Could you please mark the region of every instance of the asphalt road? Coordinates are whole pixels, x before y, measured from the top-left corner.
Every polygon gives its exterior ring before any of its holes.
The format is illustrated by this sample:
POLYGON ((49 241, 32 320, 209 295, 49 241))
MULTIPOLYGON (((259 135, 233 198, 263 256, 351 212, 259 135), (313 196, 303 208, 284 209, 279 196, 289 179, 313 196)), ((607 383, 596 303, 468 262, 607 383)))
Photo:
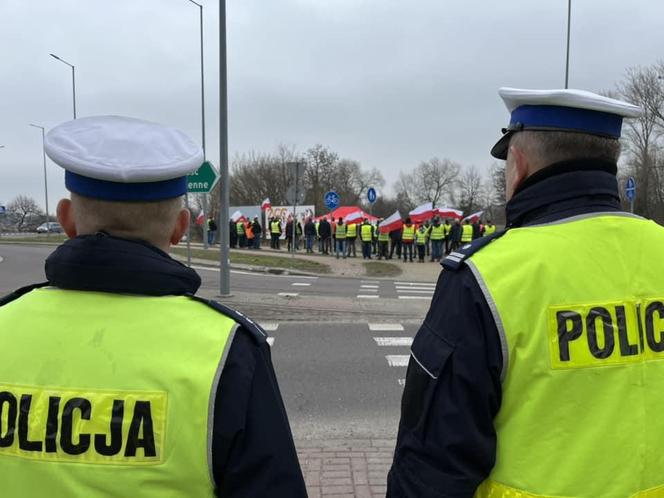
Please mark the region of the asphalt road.
MULTIPOLYGON (((261 323, 271 336, 274 363, 295 436, 299 439, 360 438, 393 438, 396 434, 403 381, 409 356, 409 348, 433 292, 433 285, 413 282, 324 277, 311 278, 257 274, 249 272, 232 272, 232 289, 240 297, 230 304, 250 313, 261 323), (274 307, 260 308, 261 303, 272 302, 274 307), (334 313, 319 308, 327 305, 335 309, 334 313), (364 312, 362 305, 371 306, 372 312, 364 312)), ((43 281, 43 261, 54 248, 41 246, 0 245, 0 295, 29 283, 43 281)), ((203 281, 202 292, 212 294, 218 284, 216 271, 199 268, 203 281)))

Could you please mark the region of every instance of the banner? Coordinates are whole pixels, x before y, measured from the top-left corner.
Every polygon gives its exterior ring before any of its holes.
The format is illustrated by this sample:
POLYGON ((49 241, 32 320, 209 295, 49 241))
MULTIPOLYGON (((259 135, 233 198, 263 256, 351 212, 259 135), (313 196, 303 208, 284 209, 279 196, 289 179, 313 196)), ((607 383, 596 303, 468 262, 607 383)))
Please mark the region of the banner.
MULTIPOLYGON (((278 218, 281 224, 282 230, 282 234, 281 238, 285 239, 285 229, 288 218, 292 215, 293 206, 272 206, 265 210, 265 217, 266 226, 269 226, 270 220, 274 217, 278 218)), ((303 230, 304 228, 304 220, 309 217, 313 218, 315 215, 315 205, 304 205, 302 206, 298 205, 296 209, 297 220, 301 223, 303 230)), ((270 238, 270 233, 268 229, 267 232, 268 238, 270 238)))

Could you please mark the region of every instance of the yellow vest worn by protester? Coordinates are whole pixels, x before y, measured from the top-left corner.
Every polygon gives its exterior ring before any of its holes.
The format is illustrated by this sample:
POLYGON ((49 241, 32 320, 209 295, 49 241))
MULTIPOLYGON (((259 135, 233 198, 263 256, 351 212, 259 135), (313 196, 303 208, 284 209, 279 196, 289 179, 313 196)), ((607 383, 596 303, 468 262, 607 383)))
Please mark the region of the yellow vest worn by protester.
POLYGON ((416 235, 416 244, 419 245, 425 245, 427 240, 427 231, 425 230, 417 230, 416 235))
POLYGON ((485 225, 484 235, 486 236, 491 234, 495 232, 496 230, 496 226, 491 224, 492 225, 489 224, 485 225))
POLYGON ((444 236, 447 238, 451 231, 451 225, 447 224, 443 224, 445 225, 442 225, 444 230, 444 236))
POLYGON ((403 227, 402 237, 402 241, 408 241, 412 242, 414 240, 415 236, 415 228, 414 224, 409 226, 405 225, 403 227))
POLYGON ((241 236, 245 234, 245 227, 243 222, 237 222, 236 225, 236 231, 237 235, 241 236))
POLYGON ((237 323, 202 302, 183 296, 152 297, 63 290, 47 287, 36 289, 0 308, 0 478, 2 498, 140 497, 214 497, 211 466, 212 416, 219 378, 237 323))
POLYGON ((346 237, 349 238, 353 238, 357 237, 357 225, 354 223, 352 223, 347 225, 347 230, 346 237))
POLYGON ((389 242, 389 232, 380 232, 380 230, 376 229, 378 230, 378 234, 377 238, 379 242, 389 242))
POLYGON ((459 240, 462 242, 471 242, 473 239, 473 229, 472 225, 468 224, 463 224, 462 227, 461 239, 459 240))
POLYGON ((596 213, 538 226, 512 229, 467 260, 486 298, 500 332, 503 351, 502 405, 494 423, 497 434, 497 461, 488 479, 477 489, 476 498, 647 498, 664 497, 664 291, 664 229, 653 222, 624 213, 596 213))
POLYGON ((372 225, 368 224, 364 224, 362 225, 361 226, 361 240, 364 242, 371 242, 372 240, 373 229, 372 225))
POLYGON ((337 224, 336 226, 336 230, 335 235, 336 239, 346 239, 346 225, 342 224, 337 224))
POLYGON ((281 229, 280 222, 278 221, 274 221, 270 223, 271 230, 271 234, 280 234, 280 227, 281 229))
POLYGON ((443 240, 445 235, 444 226, 445 225, 432 225, 430 231, 430 236, 431 240, 443 240))

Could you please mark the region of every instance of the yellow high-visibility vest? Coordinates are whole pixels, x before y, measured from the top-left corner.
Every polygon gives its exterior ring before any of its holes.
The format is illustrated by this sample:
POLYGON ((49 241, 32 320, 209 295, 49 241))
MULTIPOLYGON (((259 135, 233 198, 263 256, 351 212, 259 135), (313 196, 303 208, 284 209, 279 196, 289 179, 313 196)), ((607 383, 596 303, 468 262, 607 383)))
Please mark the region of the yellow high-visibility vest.
POLYGON ((419 245, 425 245, 427 241, 427 233, 426 229, 422 230, 417 230, 416 233, 416 244, 419 245))
POLYGON ((443 240, 445 235, 444 226, 445 225, 432 225, 431 229, 431 233, 430 236, 432 241, 437 240, 443 240))
POLYGON ((415 236, 415 226, 413 225, 405 225, 403 226, 402 239, 404 241, 413 241, 415 236))
POLYGON ((497 230, 496 229, 495 225, 490 224, 486 224, 488 225, 485 225, 484 234, 485 236, 493 233, 497 230))
POLYGON ((335 235, 336 239, 346 239, 346 225, 342 224, 337 224, 336 227, 336 231, 335 235))
POLYGON ((280 234, 281 229, 281 225, 279 221, 274 221, 270 223, 271 230, 271 234, 280 234))
POLYGON ((542 225, 513 229, 472 256, 468 262, 493 310, 503 349, 502 405, 494 423, 497 435, 497 461, 489 477, 477 490, 477 498, 541 498, 560 497, 593 498, 664 497, 664 397, 664 262, 664 229, 655 223, 624 213, 596 213, 542 225))
POLYGON ((459 240, 462 242, 471 242, 473 239, 473 226, 469 224, 463 224, 462 227, 461 239, 459 240))
POLYGON ((362 224, 361 227, 361 240, 364 242, 371 242, 372 240, 373 231, 373 227, 369 224, 362 224))
POLYGON ((0 477, 3 498, 44 497, 54 498, 125 496, 159 497, 170 496, 214 497, 211 471, 212 411, 218 380, 237 323, 204 304, 185 296, 151 297, 39 288, 0 308, 0 477))
POLYGON ((446 238, 449 234, 450 234, 452 225, 448 224, 443 224, 445 225, 442 225, 444 229, 444 234, 446 238))
POLYGON ((346 234, 347 238, 352 238, 357 237, 357 226, 355 223, 351 223, 347 225, 347 232, 346 234))

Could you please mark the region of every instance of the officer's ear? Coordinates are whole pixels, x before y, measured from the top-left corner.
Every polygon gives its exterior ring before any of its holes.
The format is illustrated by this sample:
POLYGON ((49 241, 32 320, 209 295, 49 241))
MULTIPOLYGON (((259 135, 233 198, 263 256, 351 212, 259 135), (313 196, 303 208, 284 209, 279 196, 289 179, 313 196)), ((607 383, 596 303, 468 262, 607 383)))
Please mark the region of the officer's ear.
POLYGON ((188 209, 181 209, 178 214, 178 216, 172 233, 170 237, 170 243, 173 245, 177 245, 180 241, 183 236, 187 231, 189 226, 191 217, 190 213, 188 209))
POLYGON ((513 194, 519 186, 529 175, 530 163, 527 157, 521 149, 513 145, 509 147, 505 171, 506 185, 506 200, 510 200, 513 194))
POLYGON ((74 208, 70 199, 61 199, 58 204, 56 210, 57 219, 67 236, 71 239, 75 238, 77 235, 77 231, 74 214, 74 208))

